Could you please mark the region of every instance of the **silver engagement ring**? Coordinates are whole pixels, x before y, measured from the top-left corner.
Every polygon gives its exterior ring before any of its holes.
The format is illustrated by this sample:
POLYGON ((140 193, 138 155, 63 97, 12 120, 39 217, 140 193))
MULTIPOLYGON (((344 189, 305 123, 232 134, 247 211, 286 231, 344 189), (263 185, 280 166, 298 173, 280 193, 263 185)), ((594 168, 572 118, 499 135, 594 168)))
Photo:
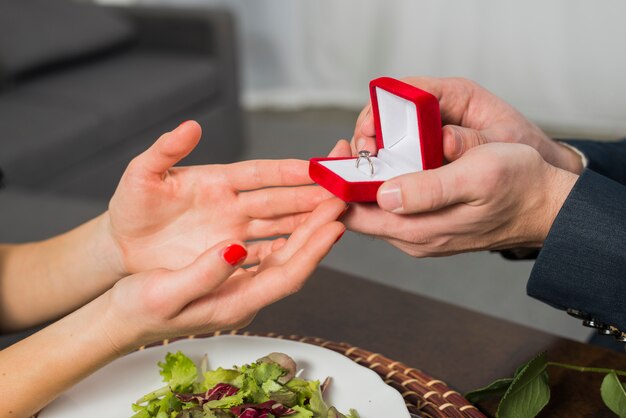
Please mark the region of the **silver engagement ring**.
POLYGON ((371 154, 370 151, 364 150, 362 150, 358 152, 358 157, 356 161, 356 168, 359 168, 360 163, 362 159, 366 159, 369 165, 370 169, 370 176, 373 177, 374 173, 374 165, 370 157, 371 154))

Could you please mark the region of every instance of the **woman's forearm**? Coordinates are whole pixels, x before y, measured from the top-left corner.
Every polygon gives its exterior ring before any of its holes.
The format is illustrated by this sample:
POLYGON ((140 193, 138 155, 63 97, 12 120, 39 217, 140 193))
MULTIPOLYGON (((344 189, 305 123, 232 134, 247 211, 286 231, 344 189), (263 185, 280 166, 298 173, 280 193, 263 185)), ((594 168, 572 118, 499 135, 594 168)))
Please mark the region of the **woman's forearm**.
POLYGON ((112 345, 101 324, 101 319, 106 313, 106 295, 95 300, 64 318, 33 335, 0 352, 0 390, 2 401, 0 405, 0 417, 23 418, 31 416, 42 408, 63 392, 96 370, 119 356, 118 348, 112 345))
POLYGON ((345 203, 337 199, 329 199, 318 206, 280 247, 262 258, 256 269, 244 270, 242 266, 249 258, 245 243, 233 239, 220 242, 204 252, 190 264, 178 270, 156 269, 135 274, 118 281, 114 287, 86 305, 34 335, 0 352, 0 417, 26 417, 43 407, 62 392, 107 363, 141 345, 167 338, 188 335, 204 334, 218 330, 238 328, 248 323, 262 307, 289 295, 302 286, 307 278, 345 230, 345 226, 335 220, 345 212, 345 203))
POLYGON ((9 331, 18 330, 58 318, 79 307, 106 291, 122 276, 123 271, 117 249, 110 237, 108 219, 106 213, 66 233, 44 241, 17 245, 0 246, 0 331, 9 331))

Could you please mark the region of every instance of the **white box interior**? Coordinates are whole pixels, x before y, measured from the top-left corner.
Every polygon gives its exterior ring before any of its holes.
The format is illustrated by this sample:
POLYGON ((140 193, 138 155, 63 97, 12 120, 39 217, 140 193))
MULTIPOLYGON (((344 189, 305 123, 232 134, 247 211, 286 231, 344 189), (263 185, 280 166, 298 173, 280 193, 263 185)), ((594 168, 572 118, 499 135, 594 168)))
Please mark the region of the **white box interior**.
POLYGON ((370 168, 366 159, 362 158, 358 168, 356 168, 356 159, 320 161, 319 163, 337 174, 347 181, 352 182, 375 181, 384 181, 403 174, 423 170, 418 124, 418 119, 416 107, 414 103, 377 87, 376 90, 382 134, 383 148, 379 149, 377 157, 370 157, 374 166, 374 176, 370 175, 370 168))

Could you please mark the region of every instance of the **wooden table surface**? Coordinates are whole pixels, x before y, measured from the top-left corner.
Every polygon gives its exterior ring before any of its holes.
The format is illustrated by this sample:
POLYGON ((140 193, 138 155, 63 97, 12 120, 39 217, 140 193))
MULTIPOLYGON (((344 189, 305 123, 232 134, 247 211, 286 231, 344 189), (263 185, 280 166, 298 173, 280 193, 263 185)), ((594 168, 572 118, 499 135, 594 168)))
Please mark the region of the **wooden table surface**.
MULTIPOLYGON (((549 360, 587 366, 604 367, 626 370, 626 354, 573 341, 479 313, 382 285, 330 269, 320 268, 300 292, 263 310, 246 330, 260 333, 273 332, 288 335, 314 336, 337 342, 345 342, 383 355, 424 371, 432 377, 445 381, 450 387, 463 393, 485 385, 498 378, 510 377, 518 366, 542 351, 547 351, 549 360)), ((601 401, 599 390, 603 375, 550 368, 551 401, 540 416, 545 417, 614 417, 601 401)), ((480 405, 484 412, 494 415, 496 402, 480 405)))

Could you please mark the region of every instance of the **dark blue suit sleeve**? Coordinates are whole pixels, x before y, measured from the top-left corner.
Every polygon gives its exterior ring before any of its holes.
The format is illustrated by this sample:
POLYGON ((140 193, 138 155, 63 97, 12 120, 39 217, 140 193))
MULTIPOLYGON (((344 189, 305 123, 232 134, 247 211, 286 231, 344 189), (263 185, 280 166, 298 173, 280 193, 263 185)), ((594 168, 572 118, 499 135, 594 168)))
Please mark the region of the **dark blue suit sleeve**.
MULTIPOLYGON (((588 160, 588 169, 592 170, 621 184, 626 186, 626 138, 620 141, 605 142, 590 140, 565 140, 563 141, 575 147, 585 154, 588 160)), ((505 258, 513 260, 534 259, 538 256, 538 251, 533 249, 523 248, 515 248, 517 249, 500 250, 500 254, 505 258)))
MULTIPOLYGON (((626 183, 624 169, 608 167, 603 171, 617 182, 590 170, 585 170, 573 188, 555 220, 536 261, 527 285, 527 294, 560 309, 574 309, 585 312, 600 321, 626 331, 626 186, 618 183, 620 179, 626 183)), ((601 151, 590 145, 580 149, 587 154, 592 162, 601 151)), ((617 162, 617 156, 609 156, 603 150, 601 159, 623 165, 626 161, 617 162)), ((615 154, 625 153, 624 148, 616 147, 615 154)))
POLYGON ((623 140, 614 142, 606 142, 583 140, 570 140, 564 141, 578 149, 590 160, 587 168, 626 186, 626 139, 623 140))

